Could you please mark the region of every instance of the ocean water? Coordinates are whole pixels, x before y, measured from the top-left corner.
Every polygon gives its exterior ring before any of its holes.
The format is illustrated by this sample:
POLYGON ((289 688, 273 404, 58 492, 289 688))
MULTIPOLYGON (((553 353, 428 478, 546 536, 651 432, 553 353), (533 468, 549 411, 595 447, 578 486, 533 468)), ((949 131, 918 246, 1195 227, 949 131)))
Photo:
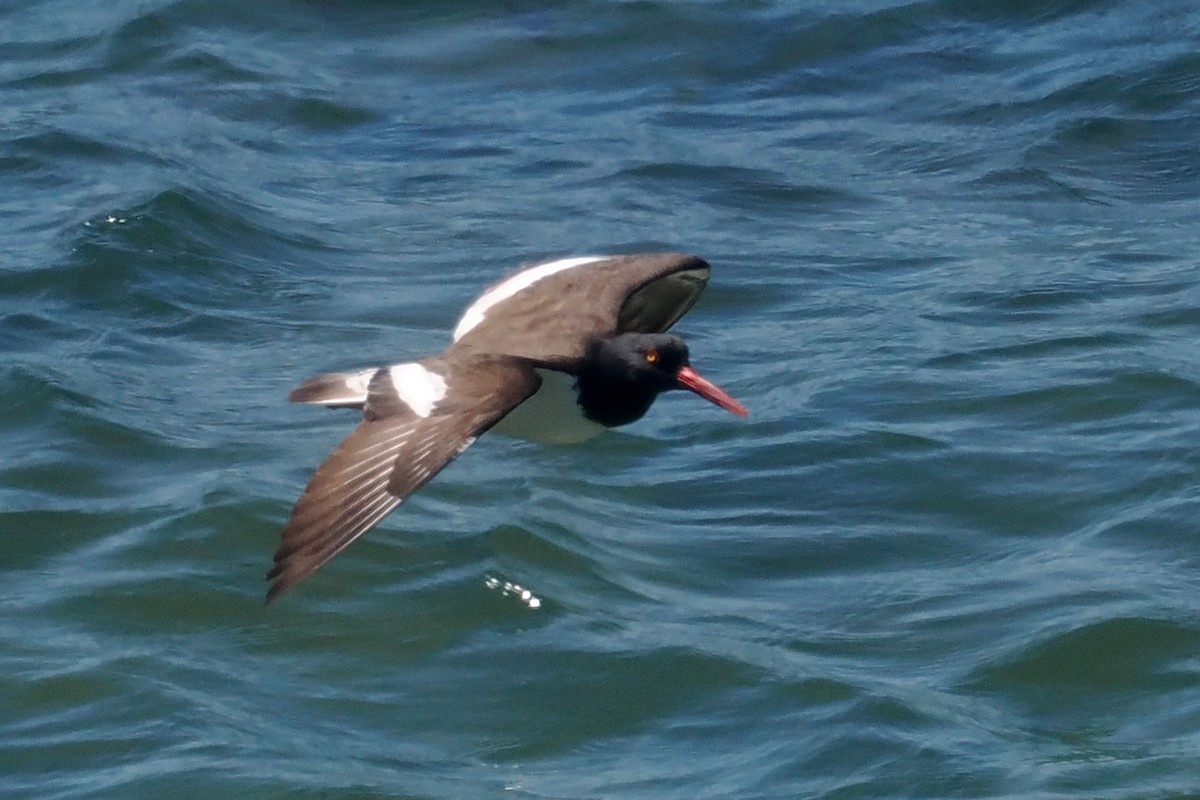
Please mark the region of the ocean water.
POLYGON ((14 798, 1200 798, 1200 5, 1182 0, 999 0, 995 2, 631 2, 379 3, 9 0, 0 10, 0 796, 14 798), (485 438, 377 529, 269 608, 262 579, 283 522, 312 469, 354 425, 354 414, 287 405, 286 391, 313 372, 402 361, 440 351, 460 310, 485 286, 525 261, 569 255, 667 249, 699 253, 714 265, 709 290, 680 325, 698 368, 751 408, 745 421, 681 393, 662 397, 643 421, 572 448, 485 438))

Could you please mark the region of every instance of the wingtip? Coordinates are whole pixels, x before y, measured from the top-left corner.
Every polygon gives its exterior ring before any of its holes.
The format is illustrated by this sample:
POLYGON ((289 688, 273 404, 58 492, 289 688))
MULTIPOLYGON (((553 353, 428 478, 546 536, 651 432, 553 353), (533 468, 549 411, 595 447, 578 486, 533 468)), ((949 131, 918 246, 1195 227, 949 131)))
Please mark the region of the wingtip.
POLYGON ((270 583, 266 593, 265 601, 268 606, 295 585, 311 575, 324 562, 314 565, 301 559, 294 558, 296 547, 288 547, 285 537, 274 555, 272 567, 265 573, 264 579, 270 583))
POLYGON ((266 592, 264 605, 270 606, 289 586, 279 578, 281 570, 277 564, 272 569, 265 574, 264 580, 271 582, 266 592))
POLYGON ((270 582, 265 597, 265 605, 271 605, 282 595, 303 579, 310 573, 291 571, 285 569, 278 564, 266 574, 265 579, 270 582))
POLYGON ((286 589, 286 587, 282 587, 278 584, 272 584, 267 590, 264 601, 264 606, 271 606, 286 589))

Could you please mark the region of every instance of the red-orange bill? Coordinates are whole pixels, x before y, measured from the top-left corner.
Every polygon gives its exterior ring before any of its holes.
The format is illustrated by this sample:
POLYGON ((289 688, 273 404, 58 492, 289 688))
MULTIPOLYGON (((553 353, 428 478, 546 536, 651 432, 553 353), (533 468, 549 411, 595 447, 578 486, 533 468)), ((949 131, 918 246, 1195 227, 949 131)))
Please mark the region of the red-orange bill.
POLYGON ((747 409, 718 386, 703 377, 689 366, 684 366, 675 374, 680 387, 690 390, 716 405, 727 410, 736 415, 744 417, 748 415, 747 409))

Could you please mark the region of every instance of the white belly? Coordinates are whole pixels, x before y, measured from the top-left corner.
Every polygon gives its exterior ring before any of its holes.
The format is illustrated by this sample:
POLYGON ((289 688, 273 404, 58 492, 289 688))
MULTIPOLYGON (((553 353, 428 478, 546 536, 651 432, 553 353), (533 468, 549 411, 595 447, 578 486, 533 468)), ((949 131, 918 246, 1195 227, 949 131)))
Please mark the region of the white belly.
POLYGON ((551 370, 538 369, 543 382, 538 392, 521 404, 491 429, 492 433, 544 443, 565 444, 584 442, 605 430, 604 426, 585 418, 577 401, 574 376, 551 370))

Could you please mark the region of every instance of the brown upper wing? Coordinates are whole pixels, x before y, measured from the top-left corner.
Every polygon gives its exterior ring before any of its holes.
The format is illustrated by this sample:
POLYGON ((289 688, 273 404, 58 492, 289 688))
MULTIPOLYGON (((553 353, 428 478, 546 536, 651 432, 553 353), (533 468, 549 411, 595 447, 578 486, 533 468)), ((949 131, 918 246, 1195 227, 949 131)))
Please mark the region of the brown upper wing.
POLYGON ((533 369, 513 359, 468 353, 455 348, 444 357, 420 362, 446 379, 448 393, 423 417, 398 398, 387 371, 382 369, 371 382, 362 422, 319 467, 296 504, 282 534, 267 580, 272 581, 267 596, 268 602, 324 565, 398 506, 408 496, 424 485, 486 430, 537 390, 540 380, 533 369))
POLYGON ((557 272, 540 279, 490 308, 481 321, 463 335, 458 343, 487 352, 499 352, 547 364, 570 362, 581 357, 594 338, 626 332, 652 333, 665 331, 693 306, 708 281, 709 265, 698 257, 674 253, 614 257, 557 272))

